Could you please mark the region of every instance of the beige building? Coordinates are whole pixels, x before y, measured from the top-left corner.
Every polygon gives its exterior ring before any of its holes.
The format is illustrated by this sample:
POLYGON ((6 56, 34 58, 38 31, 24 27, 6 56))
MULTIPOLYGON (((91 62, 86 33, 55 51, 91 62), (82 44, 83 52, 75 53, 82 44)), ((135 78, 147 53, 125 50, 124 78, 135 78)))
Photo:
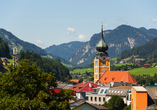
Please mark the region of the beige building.
POLYGON ((96 91, 94 92, 86 92, 86 102, 91 103, 89 104, 94 104, 101 105, 105 103, 106 98, 106 94, 110 87, 97 87, 96 91))

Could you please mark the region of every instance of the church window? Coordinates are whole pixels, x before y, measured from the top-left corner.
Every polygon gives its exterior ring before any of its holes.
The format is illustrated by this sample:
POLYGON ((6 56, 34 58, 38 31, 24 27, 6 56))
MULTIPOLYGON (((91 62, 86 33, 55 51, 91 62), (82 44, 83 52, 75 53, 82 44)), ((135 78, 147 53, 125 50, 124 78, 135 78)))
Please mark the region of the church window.
POLYGON ((103 61, 103 65, 106 65, 106 61, 103 61))
POLYGON ((97 70, 96 68, 96 72, 97 74, 97 70))
POLYGON ((97 62, 96 60, 96 64, 97 66, 97 62))

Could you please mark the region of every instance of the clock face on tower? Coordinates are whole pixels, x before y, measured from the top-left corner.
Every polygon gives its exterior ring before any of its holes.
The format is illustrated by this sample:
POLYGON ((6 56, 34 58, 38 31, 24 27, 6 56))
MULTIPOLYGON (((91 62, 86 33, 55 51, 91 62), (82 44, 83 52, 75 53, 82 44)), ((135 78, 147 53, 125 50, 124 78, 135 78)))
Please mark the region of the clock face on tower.
POLYGON ((102 61, 106 61, 106 57, 101 58, 104 60, 102 61))

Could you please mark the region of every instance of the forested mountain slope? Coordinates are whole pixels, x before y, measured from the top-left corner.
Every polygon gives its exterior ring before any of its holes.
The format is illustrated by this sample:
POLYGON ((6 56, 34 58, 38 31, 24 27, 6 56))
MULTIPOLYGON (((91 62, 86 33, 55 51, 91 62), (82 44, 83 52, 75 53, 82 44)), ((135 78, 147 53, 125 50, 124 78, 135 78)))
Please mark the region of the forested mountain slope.
POLYGON ((53 45, 44 49, 47 53, 53 54, 57 56, 59 56, 65 59, 66 58, 70 56, 76 52, 77 50, 83 46, 84 42, 76 41, 72 41, 74 42, 65 43, 58 45, 53 45))
POLYGON ((19 48, 19 52, 20 50, 27 51, 25 50, 34 51, 32 52, 37 53, 41 55, 47 55, 46 51, 35 45, 25 41, 21 40, 15 36, 10 32, 7 31, 3 29, 0 29, 0 37, 5 41, 7 41, 11 49, 15 46, 18 46, 19 48))
POLYGON ((138 55, 138 57, 145 58, 145 59, 149 58, 153 53, 154 55, 157 54, 157 37, 155 38, 143 45, 132 49, 123 51, 119 57, 120 57, 120 59, 128 58, 129 57, 133 55, 138 55))
POLYGON ((70 73, 69 75, 69 70, 61 64, 60 60, 55 61, 51 59, 42 58, 39 54, 32 52, 31 52, 27 50, 26 52, 22 51, 20 52, 19 57, 19 61, 21 61, 25 59, 30 59, 33 64, 35 64, 33 63, 37 64, 37 67, 41 69, 41 71, 49 73, 50 72, 54 73, 56 78, 58 79, 56 80, 61 80, 63 81, 67 78, 71 78, 70 73))
MULTIPOLYGON (((134 48, 142 45, 154 38, 156 37, 155 32, 157 32, 157 29, 153 30, 153 32, 152 34, 150 30, 149 32, 146 31, 126 25, 122 25, 113 30, 110 30, 104 31, 104 38, 109 47, 108 52, 110 58, 112 58, 116 57, 116 56, 121 54, 122 51, 134 48)), ((75 63, 73 64, 77 64, 79 66, 86 66, 92 63, 96 53, 97 53, 96 49, 95 48, 96 45, 100 39, 101 33, 97 33, 99 34, 94 34, 89 41, 84 44, 80 49, 76 51, 76 53, 72 55, 72 56, 68 58, 69 61, 75 63)))

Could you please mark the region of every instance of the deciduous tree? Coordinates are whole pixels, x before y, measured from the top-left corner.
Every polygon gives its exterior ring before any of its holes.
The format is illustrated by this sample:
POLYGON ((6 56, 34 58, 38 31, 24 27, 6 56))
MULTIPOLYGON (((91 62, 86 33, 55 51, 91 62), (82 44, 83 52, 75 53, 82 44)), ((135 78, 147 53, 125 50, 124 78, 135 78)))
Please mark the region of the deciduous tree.
POLYGON ((19 65, 14 67, 10 67, 10 72, 2 74, 1 72, 0 77, 0 109, 5 110, 17 109, 30 110, 41 110, 39 109, 53 110, 70 109, 69 102, 70 99, 74 99, 72 96, 73 91, 71 90, 60 90, 60 93, 56 93, 52 90, 50 95, 49 89, 51 88, 55 88, 57 85, 56 81, 55 83, 55 78, 54 74, 50 73, 49 74, 47 73, 41 72, 40 69, 38 69, 36 65, 30 65, 30 60, 23 60, 25 61, 19 63, 19 65))
POLYGON ((109 99, 108 108, 110 110, 123 110, 124 106, 125 106, 124 103, 123 99, 119 96, 115 95, 114 94, 110 100, 109 99))

